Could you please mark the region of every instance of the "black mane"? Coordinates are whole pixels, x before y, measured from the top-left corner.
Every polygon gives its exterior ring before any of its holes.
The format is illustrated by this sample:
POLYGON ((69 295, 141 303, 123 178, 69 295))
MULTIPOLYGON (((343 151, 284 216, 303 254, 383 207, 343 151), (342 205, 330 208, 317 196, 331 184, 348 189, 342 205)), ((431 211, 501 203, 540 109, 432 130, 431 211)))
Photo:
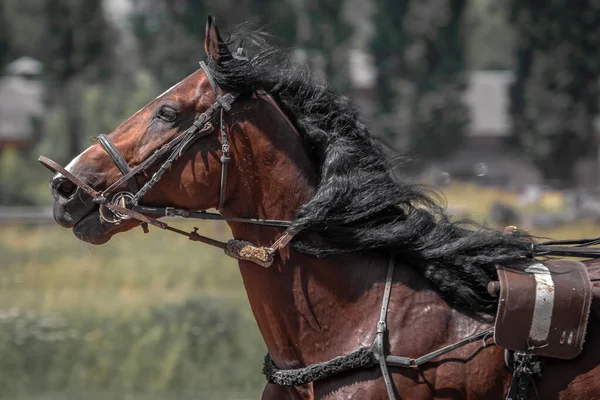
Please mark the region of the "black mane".
POLYGON ((268 44, 269 35, 259 31, 245 32, 241 29, 234 33, 228 42, 230 48, 235 49, 243 42, 245 48, 253 51, 248 59, 224 57, 219 64, 209 60, 209 67, 218 83, 224 88, 238 92, 248 92, 259 89, 269 92, 277 99, 309 143, 320 172, 318 188, 315 197, 298 211, 293 225, 304 228, 292 243, 297 250, 320 257, 359 251, 397 253, 398 259, 416 266, 436 286, 443 297, 457 306, 481 314, 495 313, 496 302, 487 292, 487 283, 497 279, 495 264, 513 264, 530 256, 533 237, 526 235, 503 235, 499 231, 461 222, 450 221, 434 192, 420 185, 395 180, 391 173, 391 166, 380 146, 372 137, 348 98, 334 93, 312 78, 307 68, 293 63, 289 50, 268 44))

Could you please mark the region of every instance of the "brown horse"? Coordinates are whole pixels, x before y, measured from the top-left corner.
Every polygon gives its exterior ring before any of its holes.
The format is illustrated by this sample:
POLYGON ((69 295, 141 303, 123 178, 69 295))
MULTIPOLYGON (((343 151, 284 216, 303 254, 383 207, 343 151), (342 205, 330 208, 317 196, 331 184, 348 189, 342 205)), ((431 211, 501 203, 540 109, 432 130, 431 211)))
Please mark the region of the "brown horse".
MULTIPOLYGON (((142 200, 146 206, 169 206, 192 210, 215 208, 222 198, 221 214, 228 217, 292 220, 297 236, 276 255, 269 269, 248 261, 238 262, 253 313, 274 364, 283 370, 299 368, 371 346, 375 338, 390 255, 395 254, 395 266, 387 317, 389 353, 415 358, 489 328, 498 302, 486 292, 487 284, 496 278, 495 264, 516 262, 528 257, 533 238, 525 235, 508 237, 487 229, 473 229, 449 220, 430 195, 417 185, 393 180, 385 157, 348 100, 311 81, 305 70, 291 63, 284 52, 268 45, 259 33, 240 33, 225 44, 214 22, 209 18, 205 45, 210 75, 202 68, 156 98, 107 136, 130 166, 138 165, 151 156, 153 152, 188 129, 194 120, 218 102, 214 90, 239 94, 229 111, 214 119, 206 133, 178 157, 142 200), (259 50, 251 58, 229 50, 242 38, 259 50), (225 174, 226 190, 220 193, 224 154, 231 158, 225 174), (228 140, 229 151, 222 146, 228 140)), ((416 368, 389 367, 396 393, 403 399, 504 399, 512 376, 506 367, 502 348, 474 342, 416 368)), ((530 388, 530 399, 600 399, 600 323, 591 318, 584 352, 573 361, 546 360, 542 376, 530 388)), ((116 234, 140 225, 134 218, 114 224, 100 218, 98 205, 65 175, 57 174, 51 182, 55 220, 85 242, 103 244, 116 234)), ((263 399, 306 398, 317 399, 388 399, 380 367, 373 366, 304 385, 288 387, 267 384, 263 399)), ((101 190, 120 180, 122 173, 101 145, 93 144, 65 168, 94 189, 101 190)), ((230 221, 233 237, 268 247, 283 229, 230 221)), ((135 176, 135 185, 142 186, 159 169, 156 165, 135 176)))

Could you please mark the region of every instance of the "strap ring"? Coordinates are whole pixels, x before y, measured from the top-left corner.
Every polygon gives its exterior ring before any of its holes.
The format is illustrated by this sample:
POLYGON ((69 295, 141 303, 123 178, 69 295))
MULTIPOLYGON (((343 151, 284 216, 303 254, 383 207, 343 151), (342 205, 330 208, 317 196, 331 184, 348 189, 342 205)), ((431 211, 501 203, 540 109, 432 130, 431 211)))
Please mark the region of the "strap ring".
MULTIPOLYGON (((131 216, 123 214, 119 212, 110 210, 102 204, 100 204, 99 211, 100 219, 105 222, 112 224, 119 225, 121 222, 132 218, 131 216)), ((119 192, 114 195, 110 203, 120 206, 124 208, 134 199, 134 195, 129 192, 119 192)))

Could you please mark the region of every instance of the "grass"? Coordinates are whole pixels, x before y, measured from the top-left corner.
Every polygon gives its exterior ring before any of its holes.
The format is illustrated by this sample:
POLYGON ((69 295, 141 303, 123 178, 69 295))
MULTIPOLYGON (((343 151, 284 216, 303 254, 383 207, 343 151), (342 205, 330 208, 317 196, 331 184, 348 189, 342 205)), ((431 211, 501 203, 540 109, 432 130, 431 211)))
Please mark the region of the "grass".
MULTIPOLYGON (((41 306, 45 309, 58 311, 72 307, 75 296, 79 307, 84 303, 98 313, 112 314, 117 304, 129 311, 139 306, 154 304, 166 301, 181 301, 191 295, 205 295, 216 294, 243 300, 244 296, 236 263, 223 255, 221 251, 187 241, 183 238, 166 232, 155 230, 149 235, 143 235, 140 229, 119 236, 103 246, 96 247, 77 241, 70 231, 55 226, 21 227, 0 227, 2 271, 0 300, 6 305, 13 297, 10 290, 18 290, 31 295, 19 300, 20 306, 41 306)), ((212 227, 205 225, 204 230, 213 231, 212 227)))
MULTIPOLYGON (((48 400, 88 398, 94 400, 119 399, 257 398, 264 385, 261 369, 265 348, 250 311, 236 263, 220 251, 156 229, 146 236, 139 229, 120 235, 104 246, 96 247, 77 242, 70 231, 52 226, 0 226, 0 398, 48 400)), ((489 189, 478 189, 465 185, 453 185, 444 191, 449 207, 464 210, 483 221, 491 204, 499 200, 519 207, 515 194, 489 189)), ((531 232, 539 236, 558 238, 589 237, 599 235, 600 227, 592 222, 582 222, 552 230, 531 232)), ((226 224, 207 222, 199 225, 203 233, 223 239, 230 235, 226 224)), ((552 194, 547 202, 534 207, 549 210, 558 210, 562 201, 552 194)), ((191 229, 192 223, 178 221, 179 225, 191 229)))
POLYGON ((444 195, 447 200, 449 207, 467 212, 475 217, 480 219, 485 217, 494 203, 499 202, 509 205, 521 211, 528 212, 559 212, 565 207, 565 201, 561 192, 555 191, 546 191, 542 196, 539 202, 533 204, 523 205, 519 202, 517 193, 495 188, 483 188, 473 185, 462 183, 454 183, 443 190, 444 195))
MULTIPOLYGON (((236 263, 221 252, 157 230, 146 236, 139 230, 122 235, 100 248, 78 242, 69 231, 56 226, 20 227, 0 227, 0 397, 21 398, 46 393, 93 393, 100 398, 106 393, 122 396, 150 392, 155 394, 166 393, 164 398, 185 398, 185 393, 221 392, 226 388, 229 394, 218 398, 256 397, 265 383, 260 371, 265 349, 251 314, 236 263)), ((213 223, 204 223, 201 230, 223 238, 227 237, 227 228, 213 223)))
MULTIPOLYGON (((503 226, 495 226, 489 222, 489 212, 494 202, 501 202, 510 206, 522 213, 523 215, 541 213, 550 214, 563 212, 565 205, 565 199, 559 191, 546 191, 538 202, 524 205, 519 202, 517 194, 513 192, 494 188, 483 188, 472 185, 459 183, 454 183, 442 191, 449 209, 454 211, 461 215, 465 214, 470 218, 485 225, 503 228, 503 226)), ((590 220, 580 220, 553 228, 531 230, 528 226, 519 227, 538 237, 558 239, 594 237, 600 236, 600 225, 590 220)))

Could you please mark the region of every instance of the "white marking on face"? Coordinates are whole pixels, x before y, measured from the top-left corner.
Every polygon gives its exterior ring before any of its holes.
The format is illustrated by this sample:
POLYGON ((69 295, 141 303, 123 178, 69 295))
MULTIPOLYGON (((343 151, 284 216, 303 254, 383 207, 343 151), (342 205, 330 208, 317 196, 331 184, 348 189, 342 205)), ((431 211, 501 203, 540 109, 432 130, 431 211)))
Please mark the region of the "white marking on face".
MULTIPOLYGON (((75 165, 79 160, 91 147, 89 147, 86 149, 80 154, 73 159, 69 163, 65 168, 68 172, 73 173, 73 169, 75 165)), ((55 176, 55 178, 62 177, 62 175, 61 173, 57 173, 55 176)))
MULTIPOLYGON (((65 169, 71 173, 73 173, 72 169, 85 152, 86 152, 92 147, 89 147, 73 159, 65 168, 65 169)), ((173 90, 179 86, 182 82, 183 81, 180 81, 155 98, 156 99, 157 99, 165 95, 173 90)), ((138 110, 132 117, 131 115, 130 119, 134 117, 142 111, 146 106, 145 106, 138 110)), ((62 174, 58 173, 57 173, 54 178, 62 177, 62 174)))

